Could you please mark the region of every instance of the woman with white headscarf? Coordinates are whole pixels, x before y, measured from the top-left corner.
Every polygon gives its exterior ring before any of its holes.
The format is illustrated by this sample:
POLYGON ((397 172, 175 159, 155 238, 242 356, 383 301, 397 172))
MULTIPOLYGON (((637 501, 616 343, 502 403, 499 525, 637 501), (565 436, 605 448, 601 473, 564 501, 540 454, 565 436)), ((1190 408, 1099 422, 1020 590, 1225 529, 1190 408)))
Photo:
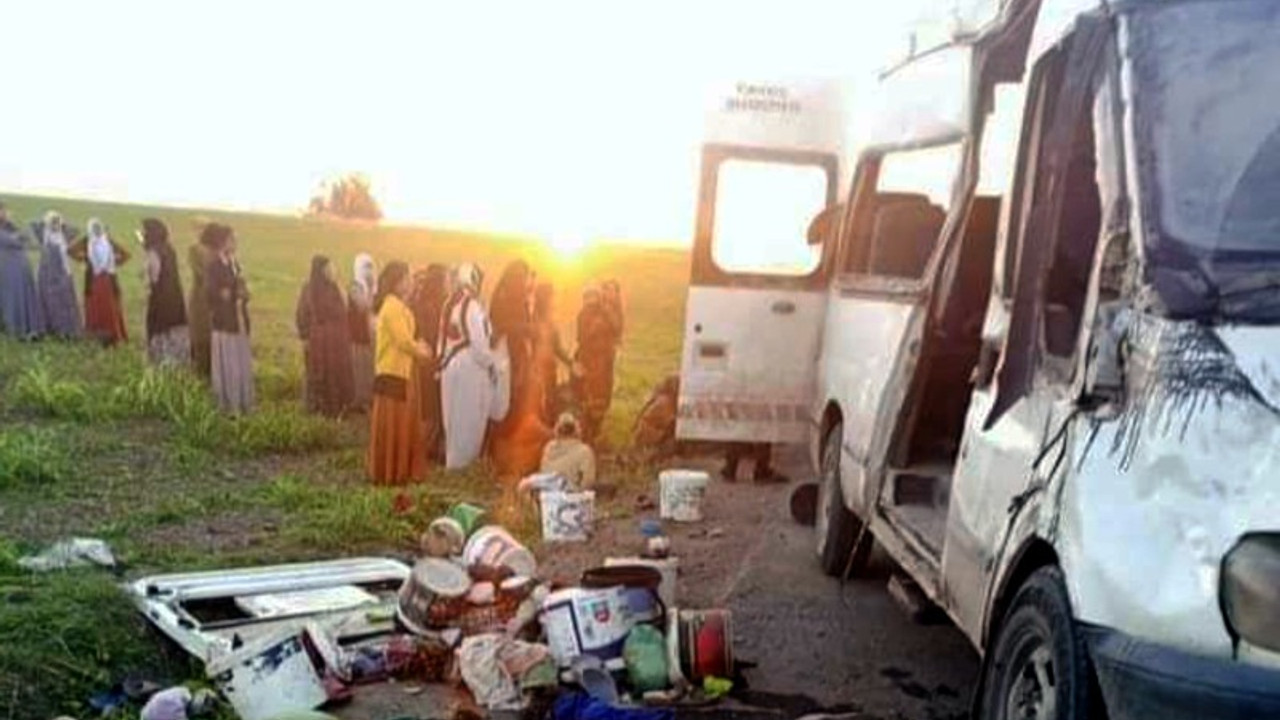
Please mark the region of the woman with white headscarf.
POLYGON ((89 220, 86 238, 72 247, 69 256, 86 263, 85 282, 85 328, 88 333, 110 347, 127 340, 120 290, 117 274, 118 267, 127 262, 131 255, 109 237, 106 227, 99 218, 89 220))
POLYGON ((445 305, 442 315, 442 326, 438 341, 441 373, 441 389, 446 451, 446 468, 453 469, 466 467, 480 456, 494 398, 496 377, 495 362, 491 347, 491 331, 487 312, 481 303, 480 294, 483 276, 479 268, 469 263, 457 268, 454 292, 445 305))
POLYGON ((351 344, 354 391, 353 407, 358 410, 368 410, 372 405, 374 377, 374 330, 376 319, 373 307, 378 288, 376 263, 368 253, 360 253, 355 259, 353 265, 353 276, 348 295, 348 332, 351 344))
POLYGON ((48 211, 42 221, 31 222, 33 233, 40 242, 41 252, 37 277, 38 291, 48 334, 62 338, 73 338, 81 335, 82 325, 68 251, 69 246, 75 239, 76 231, 65 224, 61 216, 53 211, 48 211))

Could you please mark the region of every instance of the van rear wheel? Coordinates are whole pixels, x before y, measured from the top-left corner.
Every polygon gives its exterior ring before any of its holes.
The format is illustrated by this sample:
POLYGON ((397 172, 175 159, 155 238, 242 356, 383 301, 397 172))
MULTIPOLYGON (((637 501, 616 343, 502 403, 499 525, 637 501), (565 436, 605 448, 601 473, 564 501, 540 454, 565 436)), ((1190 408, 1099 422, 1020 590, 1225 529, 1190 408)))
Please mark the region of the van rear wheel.
POLYGON ((842 424, 838 423, 829 430, 823 442, 821 460, 818 505, 815 521, 815 536, 822 569, 827 575, 839 577, 857 569, 851 566, 850 557, 862 524, 846 505, 841 486, 840 475, 842 424))
POLYGON ((1084 640, 1076 631, 1061 571, 1057 567, 1047 566, 1032 573, 1018 591, 1001 624, 983 682, 982 720, 1084 720, 1095 716, 1096 710, 1084 640))

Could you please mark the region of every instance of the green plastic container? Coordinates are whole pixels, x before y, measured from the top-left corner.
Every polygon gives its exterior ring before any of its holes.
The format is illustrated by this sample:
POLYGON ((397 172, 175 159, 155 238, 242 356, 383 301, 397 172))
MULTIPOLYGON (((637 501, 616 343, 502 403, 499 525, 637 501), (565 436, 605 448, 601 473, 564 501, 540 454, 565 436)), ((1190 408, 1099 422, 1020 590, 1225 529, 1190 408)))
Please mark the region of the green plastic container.
POLYGON ((486 510, 482 507, 467 503, 458 503, 449 509, 447 516, 453 519, 461 526, 466 537, 470 537, 474 532, 485 524, 486 510))

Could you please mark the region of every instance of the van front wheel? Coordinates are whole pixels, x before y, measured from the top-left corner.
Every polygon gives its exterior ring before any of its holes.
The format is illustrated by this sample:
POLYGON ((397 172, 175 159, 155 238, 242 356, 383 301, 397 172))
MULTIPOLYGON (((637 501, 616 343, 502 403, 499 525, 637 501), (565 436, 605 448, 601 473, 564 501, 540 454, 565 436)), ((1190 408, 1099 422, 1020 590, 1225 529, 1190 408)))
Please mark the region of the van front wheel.
POLYGON ((830 576, 840 576, 855 569, 850 566, 850 558, 861 527, 859 520, 847 507, 841 486, 840 473, 842 425, 838 422, 829 431, 823 442, 821 460, 818 505, 815 522, 817 549, 823 571, 830 576))
POLYGON ((1083 638, 1076 632, 1061 571, 1052 565, 1034 572, 1019 589, 1002 622, 984 677, 981 719, 986 720, 1082 720, 1095 716, 1086 649, 1083 638))

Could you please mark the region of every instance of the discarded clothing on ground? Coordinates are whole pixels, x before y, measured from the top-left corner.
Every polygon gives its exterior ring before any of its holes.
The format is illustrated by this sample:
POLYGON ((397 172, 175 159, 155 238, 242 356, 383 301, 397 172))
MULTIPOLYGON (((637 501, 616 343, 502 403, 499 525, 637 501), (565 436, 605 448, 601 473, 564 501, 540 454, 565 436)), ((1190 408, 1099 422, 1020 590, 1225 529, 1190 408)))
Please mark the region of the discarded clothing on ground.
POLYGON ((108 545, 102 540, 90 538, 70 538, 56 543, 37 555, 21 557, 18 561, 20 567, 35 572, 45 572, 89 565, 96 565, 109 568, 116 566, 116 560, 108 545))

